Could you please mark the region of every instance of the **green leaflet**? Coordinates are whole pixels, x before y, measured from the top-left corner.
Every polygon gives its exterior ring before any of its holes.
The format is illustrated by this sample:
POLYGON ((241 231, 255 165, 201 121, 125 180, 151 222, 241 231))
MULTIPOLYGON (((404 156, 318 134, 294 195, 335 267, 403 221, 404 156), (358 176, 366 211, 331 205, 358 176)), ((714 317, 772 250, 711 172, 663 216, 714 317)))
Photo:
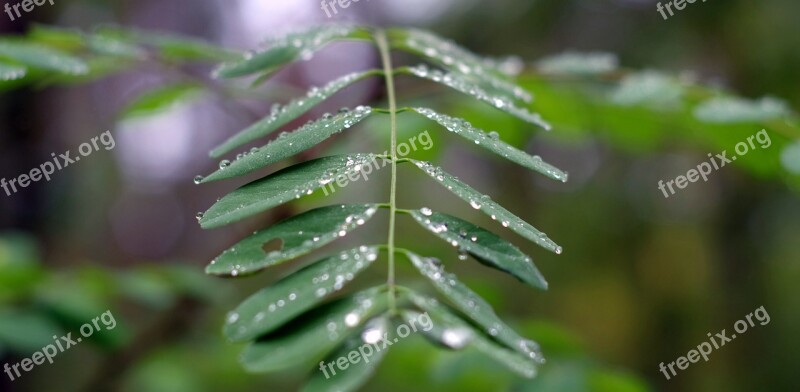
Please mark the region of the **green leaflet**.
POLYGON ((35 44, 2 40, 0 43, 0 59, 5 58, 10 59, 21 64, 32 68, 36 68, 69 74, 78 75, 86 74, 89 70, 88 65, 81 60, 70 55, 51 48, 35 44))
POLYGON ((392 46, 426 58, 453 72, 457 72, 465 77, 470 78, 499 94, 504 94, 507 98, 515 99, 530 103, 533 98, 531 94, 521 87, 510 82, 503 77, 506 63, 500 63, 479 57, 451 41, 422 30, 414 29, 390 29, 389 34, 392 39, 392 46))
POLYGON ((355 83, 368 77, 381 74, 383 72, 376 70, 361 72, 354 72, 341 77, 320 88, 315 87, 310 89, 305 97, 294 100, 283 106, 277 105, 273 106, 271 114, 230 138, 211 152, 211 157, 220 157, 236 148, 262 137, 266 136, 283 126, 305 114, 314 107, 339 91, 355 83))
POLYGON ((290 34, 276 40, 267 49, 245 54, 241 60, 224 64, 214 71, 214 76, 218 78, 231 78, 245 76, 262 72, 270 72, 301 57, 310 58, 314 52, 332 41, 347 39, 363 39, 367 37, 366 32, 362 27, 357 26, 329 24, 312 28, 302 32, 290 34))
POLYGON ((325 355, 335 348, 367 320, 387 310, 386 292, 384 288, 372 288, 315 309, 308 313, 309 318, 288 326, 275 333, 263 337, 247 346, 241 357, 241 361, 247 370, 255 372, 277 371, 308 363, 325 355))
POLYGON ((177 84, 157 88, 153 90, 146 92, 139 96, 130 103, 123 110, 119 116, 122 119, 129 119, 137 117, 151 116, 167 110, 177 103, 182 103, 187 98, 201 94, 201 87, 194 84, 177 84))
POLYGON ((563 250, 546 235, 495 202, 488 196, 479 192, 452 175, 445 172, 440 168, 426 162, 411 160, 414 164, 428 175, 461 199, 469 203, 472 208, 479 210, 518 234, 552 252, 560 254, 563 250))
POLYGON ((376 247, 363 246, 357 249, 345 251, 314 263, 291 274, 277 283, 254 294, 228 315, 224 331, 229 340, 238 342, 250 340, 271 332, 318 304, 328 296, 339 291, 360 272, 368 267, 379 255, 376 247))
POLYGON ((436 69, 430 69, 424 65, 399 69, 398 72, 405 72, 421 78, 433 81, 447 86, 460 92, 471 96, 498 109, 529 123, 539 126, 546 130, 551 130, 551 125, 542 119, 541 115, 537 113, 532 113, 526 109, 518 106, 512 101, 503 95, 491 94, 468 79, 458 74, 452 73, 446 73, 436 69))
POLYGON ((510 274, 529 285, 542 289, 547 289, 548 283, 534 265, 531 259, 510 243, 492 233, 463 220, 441 213, 435 213, 428 209, 424 209, 411 211, 411 214, 417 222, 440 238, 446 241, 463 252, 469 253, 482 263, 510 274))
POLYGON ((737 123, 760 122, 782 118, 788 116, 791 112, 787 104, 783 101, 769 97, 765 97, 759 100, 752 101, 745 99, 733 97, 715 97, 698 105, 695 109, 694 114, 696 118, 702 121, 710 123, 727 124, 737 123))
POLYGON ((254 273, 262 269, 291 260, 328 244, 361 226, 375 214, 377 207, 373 204, 365 205, 340 205, 323 207, 311 210, 278 223, 266 229, 256 232, 224 252, 209 264, 205 271, 210 274, 236 276, 249 273, 254 273), (281 249, 265 253, 263 246, 273 240, 279 240, 283 243, 281 249))
POLYGON ((439 261, 431 258, 424 258, 411 252, 405 252, 409 259, 420 272, 433 283, 434 287, 468 317, 480 326, 484 332, 513 350, 535 362, 542 363, 543 358, 536 343, 521 337, 498 317, 488 303, 462 283, 458 279, 454 274, 446 272, 439 261))
POLYGON ((372 108, 365 106, 359 106, 353 110, 342 111, 335 115, 329 115, 315 121, 310 122, 293 132, 281 133, 277 138, 260 148, 254 148, 250 153, 242 154, 233 162, 223 161, 220 165, 220 169, 202 180, 208 182, 232 178, 244 175, 309 149, 335 134, 347 129, 360 122, 372 113, 372 108))
POLYGON ((409 292, 408 297, 416 306, 427 312, 432 319, 435 328, 427 332, 423 331, 426 337, 441 345, 455 349, 459 349, 465 346, 473 347, 494 360, 502 364, 521 376, 531 378, 537 374, 537 366, 545 362, 539 351, 537 344, 526 339, 521 345, 528 347, 529 352, 524 355, 501 346, 451 312, 448 307, 439 303, 436 299, 424 296, 414 292, 409 292))
POLYGON ((383 333, 388 331, 391 324, 386 317, 380 317, 371 320, 360 334, 351 336, 343 345, 323 362, 327 364, 334 362, 340 358, 352 357, 352 352, 359 352, 351 364, 348 360, 345 370, 341 370, 335 365, 325 368, 325 372, 317 368, 304 388, 303 392, 327 392, 331 391, 344 392, 356 391, 370 378, 382 360, 389 348, 383 348, 381 344, 373 343, 375 336, 383 336, 383 333), (363 350, 364 356, 360 355, 359 349, 363 350), (366 348, 369 343, 374 344, 366 348))
POLYGON ((577 52, 566 52, 547 57, 537 61, 537 67, 540 72, 553 75, 596 75, 609 73, 617 70, 619 65, 619 61, 616 55, 611 53, 599 52, 591 52, 587 53, 577 52))
POLYGON ((248 184, 232 192, 217 202, 206 212, 199 216, 199 221, 202 227, 207 229, 223 226, 240 220, 311 193, 331 182, 340 175, 358 175, 363 167, 373 163, 379 157, 373 154, 351 154, 326 157, 294 165, 279 171, 261 179, 248 184))
POLYGON ((24 78, 27 73, 27 69, 22 66, 13 65, 0 62, 0 81, 6 81, 15 80, 19 79, 24 78))
POLYGON ((428 108, 413 108, 414 111, 438 123, 451 132, 466 139, 473 141, 476 144, 492 152, 524 167, 538 172, 550 178, 564 182, 566 182, 568 175, 559 169, 545 162, 538 156, 532 156, 500 140, 498 134, 494 132, 488 134, 484 131, 474 127, 466 120, 452 117, 438 113, 428 108))

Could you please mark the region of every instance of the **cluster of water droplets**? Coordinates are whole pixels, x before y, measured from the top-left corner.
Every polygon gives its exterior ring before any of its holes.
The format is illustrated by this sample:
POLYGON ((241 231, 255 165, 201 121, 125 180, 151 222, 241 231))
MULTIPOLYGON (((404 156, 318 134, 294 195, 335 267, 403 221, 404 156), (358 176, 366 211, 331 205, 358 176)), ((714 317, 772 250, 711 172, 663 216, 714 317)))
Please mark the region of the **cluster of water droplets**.
MULTIPOLYGON (((492 200, 490 196, 478 192, 461 181, 456 177, 445 172, 440 168, 435 166, 428 162, 422 161, 413 161, 413 163, 431 177, 442 183, 453 193, 460 198, 468 202, 472 208, 481 211, 495 220, 526 238, 549 250, 558 254, 562 253, 562 248, 550 239, 547 235, 513 214, 492 200)), ((419 211, 424 215, 431 216, 426 214, 431 209, 423 209, 419 211)))
POLYGON ((488 303, 460 282, 454 274, 446 272, 441 264, 436 263, 430 258, 425 258, 415 255, 410 255, 411 261, 420 272, 431 280, 439 291, 453 302, 458 308, 475 321, 489 334, 534 361, 542 361, 543 358, 536 343, 523 338, 502 322, 488 303))
MULTIPOLYGON (((355 125, 371 114, 373 110, 370 106, 361 105, 352 110, 348 108, 342 108, 335 114, 327 113, 317 120, 311 120, 297 130, 290 132, 281 132, 277 137, 261 148, 254 148, 249 151, 238 154, 235 160, 222 160, 219 164, 219 172, 213 174, 209 178, 219 179, 248 173, 268 165, 311 147, 320 141, 355 125), (234 171, 230 173, 223 173, 226 169, 234 171)), ((205 179, 201 176, 196 176, 194 181, 197 185, 205 179)))
POLYGON ((301 306, 316 302, 323 297, 341 290, 345 284, 353 280, 355 276, 377 259, 378 251, 375 247, 360 246, 359 248, 343 252, 320 262, 287 278, 295 287, 280 287, 279 292, 284 293, 279 295, 271 295, 276 291, 268 291, 257 294, 246 301, 237 310, 230 313, 227 318, 227 328, 232 328, 240 337, 250 332, 257 333, 265 331, 265 323, 275 319, 294 315, 297 311, 291 308, 296 301, 301 306), (291 280, 296 277, 295 281, 291 280))
POLYGON ((494 131, 488 133, 475 127, 466 120, 438 113, 432 109, 426 108, 414 108, 414 111, 438 123, 443 126, 449 131, 470 140, 479 145, 529 169, 534 170, 555 179, 562 181, 566 181, 568 177, 566 173, 543 161, 541 157, 534 155, 530 155, 500 140, 499 134, 494 131))
POLYGON ((451 41, 442 39, 426 32, 414 30, 409 32, 405 44, 414 51, 421 53, 468 77, 474 77, 488 84, 492 87, 524 102, 531 102, 533 98, 528 91, 496 76, 495 72, 519 67, 502 66, 498 63, 482 59, 451 41))
POLYGON ((361 334, 361 338, 364 343, 369 344, 376 344, 382 340, 385 334, 389 329, 389 322, 387 318, 383 317, 374 318, 367 322, 364 329, 361 334))
MULTIPOLYGON (((233 276, 256 271, 302 255, 345 236, 350 232, 365 224, 376 213, 377 209, 373 204, 360 211, 345 215, 329 232, 309 231, 302 230, 286 233, 279 224, 259 232, 255 232, 250 238, 225 251, 210 263, 215 269, 226 268, 225 272, 233 276), (262 249, 263 245, 277 238, 283 239, 283 246, 281 250, 274 250, 267 253, 262 249)), ((349 206, 341 205, 342 210, 349 206)), ((368 249, 362 249, 365 253, 368 249)), ((357 265, 358 269, 362 265, 357 265)))
POLYGON ((456 90, 474 97, 523 120, 541 127, 546 130, 550 130, 552 128, 550 124, 543 120, 540 114, 531 112, 524 108, 518 107, 515 103, 504 96, 490 94, 480 87, 462 76, 457 74, 444 72, 437 69, 431 69, 424 64, 407 68, 411 73, 418 77, 434 81, 445 85, 456 90))
POLYGON ((464 348, 472 341, 473 337, 472 331, 463 327, 450 327, 452 328, 447 328, 442 331, 441 340, 443 343, 452 349, 458 350, 464 348))
POLYGON ((328 338, 332 341, 339 339, 339 337, 346 334, 361 324, 364 319, 368 317, 378 304, 375 298, 377 291, 373 290, 369 290, 356 294, 353 298, 353 308, 348 311, 343 317, 336 317, 332 318, 325 324, 328 332, 328 338))
POLYGON ((7 81, 20 79, 24 77, 27 73, 27 69, 23 67, 19 66, 15 66, 0 64, 0 81, 7 81))

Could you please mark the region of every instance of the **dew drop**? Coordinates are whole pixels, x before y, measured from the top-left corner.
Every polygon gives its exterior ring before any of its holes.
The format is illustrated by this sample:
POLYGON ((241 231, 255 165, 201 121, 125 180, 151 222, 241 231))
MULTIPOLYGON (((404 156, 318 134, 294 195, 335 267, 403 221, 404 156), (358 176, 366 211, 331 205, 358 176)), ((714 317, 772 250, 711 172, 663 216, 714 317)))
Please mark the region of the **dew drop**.
POLYGON ((359 323, 360 319, 357 313, 350 313, 348 314, 347 314, 344 320, 345 324, 349 327, 353 327, 357 325, 359 323))

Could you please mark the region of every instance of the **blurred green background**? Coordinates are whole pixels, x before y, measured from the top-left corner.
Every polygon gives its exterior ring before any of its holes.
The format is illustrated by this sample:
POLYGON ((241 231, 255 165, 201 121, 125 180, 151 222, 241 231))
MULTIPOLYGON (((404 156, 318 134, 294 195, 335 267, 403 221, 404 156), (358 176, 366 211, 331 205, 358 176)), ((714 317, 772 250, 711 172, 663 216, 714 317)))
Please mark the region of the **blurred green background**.
MULTIPOLYGON (((365 391, 794 391, 800 384, 795 373, 800 359, 800 199, 800 132, 793 112, 747 114, 747 107, 705 118, 697 113, 706 100, 734 93, 751 101, 768 95, 783 100, 787 108, 800 108, 800 2, 785 0, 697 2, 664 22, 653 1, 621 0, 478 1, 375 0, 355 4, 331 20, 423 27, 456 41, 475 52, 492 56, 519 55, 527 64, 519 82, 537 95, 532 107, 555 125, 551 133, 540 132, 495 110, 438 87, 403 78, 398 85, 403 106, 423 104, 457 115, 570 172, 568 184, 554 183, 481 151, 426 121, 402 114, 400 141, 430 129, 435 147, 413 156, 434 161, 542 230, 566 249, 562 255, 554 255, 517 238, 411 169, 400 166, 400 205, 410 208, 426 206, 460 216, 508 238, 533 258, 550 283, 550 291, 538 293, 473 261, 459 261, 452 249, 401 218, 398 244, 441 259, 493 305, 500 316, 541 345, 549 361, 535 380, 521 380, 475 353, 442 352, 415 336, 395 346, 365 391), (750 153, 666 200, 657 188, 658 181, 671 179, 765 128, 773 145, 750 153), (668 381, 658 370, 659 363, 673 361, 762 305, 772 322, 752 329, 668 381), (615 53, 621 66, 597 70, 584 60, 536 62, 566 51, 615 53)), ((109 129, 115 135, 116 149, 100 152, 10 197, 0 192, 0 364, 14 363, 107 310, 114 312, 119 327, 99 334, 13 382, 0 373, 1 391, 295 391, 312 368, 272 375, 246 374, 236 361, 241 347, 226 343, 220 332, 224 314, 252 292, 278 279, 298 264, 272 269, 248 279, 226 280, 202 276, 205 263, 255 229, 319 205, 357 201, 382 202, 388 193, 388 173, 381 173, 327 197, 318 194, 233 227, 205 232, 196 225, 195 215, 239 183, 196 187, 191 179, 216 167, 206 153, 216 144, 268 112, 270 107, 345 73, 374 66, 379 61, 369 44, 348 43, 331 45, 311 61, 296 64, 256 91, 223 90, 208 78, 213 61, 156 61, 146 57, 122 63, 114 56, 93 58, 89 77, 40 72, 16 81, 0 81, 0 178, 13 178, 109 129), (151 90, 188 83, 201 86, 143 100, 151 90)), ((2 39, 27 38, 68 50, 74 43, 36 24, 87 31, 109 25, 186 35, 239 51, 252 48, 270 37, 328 20, 316 1, 220 0, 71 1, 45 5, 13 22, 0 13, 2 39)), ((339 152, 383 152, 389 144, 384 118, 379 118, 302 155, 303 160, 339 152)), ((382 100, 382 84, 373 80, 345 90, 298 124, 337 108, 382 100)), ((383 240, 385 220, 377 219, 344 241, 383 240)), ((400 264, 401 284, 432 292, 410 267, 400 264)), ((377 262, 354 286, 374 284, 385 279, 385 265, 377 262)), ((397 55, 397 61, 416 62, 412 56, 397 55)))

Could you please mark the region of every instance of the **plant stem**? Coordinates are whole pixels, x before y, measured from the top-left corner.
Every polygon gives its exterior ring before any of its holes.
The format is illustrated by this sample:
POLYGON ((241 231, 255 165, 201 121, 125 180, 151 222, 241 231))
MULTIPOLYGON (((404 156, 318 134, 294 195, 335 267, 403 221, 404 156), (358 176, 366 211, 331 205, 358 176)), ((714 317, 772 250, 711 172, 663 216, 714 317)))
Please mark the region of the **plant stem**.
POLYGON ((391 175, 390 198, 389 205, 390 211, 390 215, 388 239, 388 272, 387 281, 389 306, 392 313, 397 313, 396 302, 395 263, 395 220, 397 211, 396 196, 397 174, 397 108, 394 81, 394 75, 391 60, 391 55, 387 38, 384 30, 378 30, 374 38, 380 53, 383 66, 389 104, 389 110, 391 126, 391 175))

